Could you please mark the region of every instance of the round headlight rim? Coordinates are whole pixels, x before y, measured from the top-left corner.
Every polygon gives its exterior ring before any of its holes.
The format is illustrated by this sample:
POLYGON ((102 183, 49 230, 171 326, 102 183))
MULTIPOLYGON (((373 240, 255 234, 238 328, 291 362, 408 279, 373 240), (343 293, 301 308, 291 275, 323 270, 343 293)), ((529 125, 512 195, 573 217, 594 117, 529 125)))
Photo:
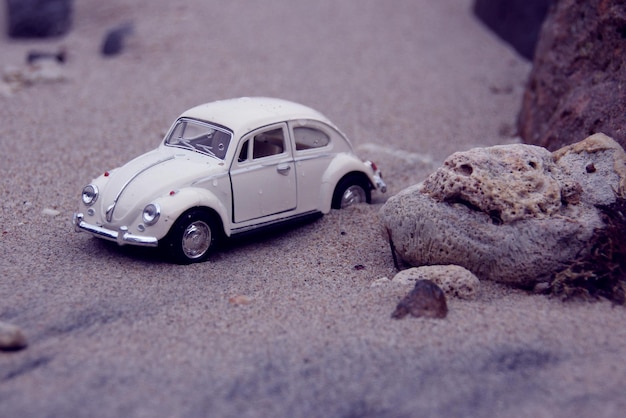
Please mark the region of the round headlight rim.
POLYGON ((143 208, 142 215, 142 220, 146 226, 151 226, 157 223, 159 219, 161 213, 161 209, 158 203, 150 203, 143 208), (154 213, 151 216, 150 212, 154 213))
POLYGON ((81 195, 81 199, 83 203, 87 206, 92 206, 97 200, 99 195, 99 191, 97 186, 93 184, 89 184, 83 188, 81 195), (90 191, 87 190, 90 189, 90 191))

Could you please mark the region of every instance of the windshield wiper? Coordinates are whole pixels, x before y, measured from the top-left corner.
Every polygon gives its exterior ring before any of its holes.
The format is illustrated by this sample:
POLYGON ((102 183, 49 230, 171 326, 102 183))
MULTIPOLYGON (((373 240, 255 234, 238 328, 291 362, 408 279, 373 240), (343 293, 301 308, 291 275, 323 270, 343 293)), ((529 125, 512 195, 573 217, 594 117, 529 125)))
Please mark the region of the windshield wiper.
POLYGON ((210 156, 217 158, 217 156, 213 153, 212 148, 212 147, 202 144, 197 144, 194 146, 210 156))

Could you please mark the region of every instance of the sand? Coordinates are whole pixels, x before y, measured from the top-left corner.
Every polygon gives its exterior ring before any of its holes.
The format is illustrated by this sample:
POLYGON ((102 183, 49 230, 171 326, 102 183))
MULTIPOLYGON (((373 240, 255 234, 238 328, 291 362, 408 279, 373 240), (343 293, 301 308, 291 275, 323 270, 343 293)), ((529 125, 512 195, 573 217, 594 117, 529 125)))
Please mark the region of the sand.
POLYGON ((0 37, 0 65, 22 66, 27 51, 67 48, 66 81, 31 85, 0 99, 0 255, 0 320, 19 326, 29 340, 27 350, 0 353, 0 416, 179 417, 221 416, 254 417, 390 417, 429 416, 518 417, 621 416, 626 408, 626 309, 605 302, 568 302, 485 281, 479 298, 471 301, 449 298, 446 319, 389 318, 397 303, 410 289, 395 285, 370 287, 375 280, 395 275, 391 253, 379 230, 377 213, 387 197, 423 179, 453 151, 514 142, 515 120, 530 66, 471 16, 471 0, 326 1, 217 2, 111 1, 77 0, 73 30, 64 38, 48 41, 14 41, 0 37), (100 173, 155 147, 177 114, 194 105, 223 98, 260 95, 299 101, 323 112, 349 136, 360 156, 376 160, 389 184, 388 195, 376 195, 373 204, 332 212, 314 223, 236 243, 200 265, 178 266, 162 261, 151 251, 122 248, 72 231, 71 220, 82 186, 100 173), (121 55, 105 59, 98 53, 106 30, 131 20, 136 28, 121 55))

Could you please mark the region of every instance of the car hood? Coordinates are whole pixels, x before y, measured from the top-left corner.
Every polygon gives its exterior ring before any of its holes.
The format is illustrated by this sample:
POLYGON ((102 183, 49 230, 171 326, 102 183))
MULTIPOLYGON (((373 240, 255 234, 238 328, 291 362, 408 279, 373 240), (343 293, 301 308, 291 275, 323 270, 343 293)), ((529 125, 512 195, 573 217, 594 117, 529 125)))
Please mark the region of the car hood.
POLYGON ((187 187, 199 182, 227 173, 227 169, 223 161, 202 155, 196 152, 177 149, 161 148, 142 155, 132 160, 126 164, 100 177, 97 182, 100 192, 100 206, 101 212, 107 223, 118 223, 126 221, 128 217, 135 217, 140 214, 144 207, 153 200, 172 191, 187 187))

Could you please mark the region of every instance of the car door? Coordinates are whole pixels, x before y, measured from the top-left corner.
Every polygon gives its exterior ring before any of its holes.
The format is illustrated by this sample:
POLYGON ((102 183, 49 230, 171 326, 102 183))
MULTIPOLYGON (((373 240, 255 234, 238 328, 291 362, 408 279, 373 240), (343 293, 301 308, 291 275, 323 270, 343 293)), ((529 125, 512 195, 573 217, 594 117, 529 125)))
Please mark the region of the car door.
POLYGON ((303 120, 295 122, 290 122, 291 137, 293 137, 294 159, 298 176, 298 206, 300 211, 320 210, 324 196, 321 195, 321 187, 323 183, 323 177, 335 155, 335 145, 338 134, 328 126, 315 121, 303 120))
POLYGON ((243 137, 239 144, 236 156, 231 167, 230 175, 233 192, 233 222, 239 223, 294 210, 297 204, 296 175, 286 123, 281 123, 258 129, 243 137))

